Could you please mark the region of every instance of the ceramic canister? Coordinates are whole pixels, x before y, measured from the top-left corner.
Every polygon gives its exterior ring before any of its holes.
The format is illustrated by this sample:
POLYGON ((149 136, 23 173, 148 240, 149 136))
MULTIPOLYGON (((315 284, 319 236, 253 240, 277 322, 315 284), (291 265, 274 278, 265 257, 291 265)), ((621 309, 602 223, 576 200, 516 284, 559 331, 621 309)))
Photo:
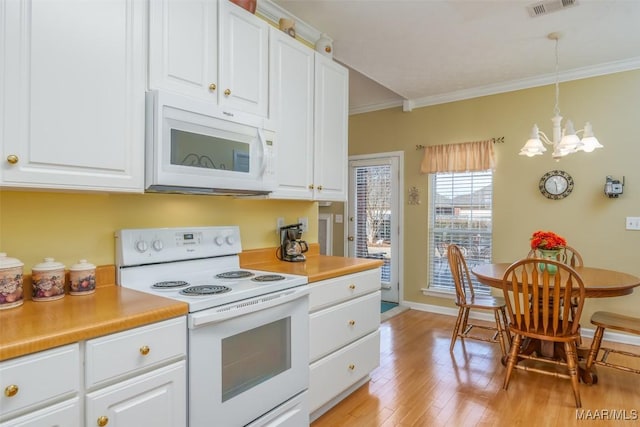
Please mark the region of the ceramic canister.
POLYGON ((73 264, 70 268, 70 295, 87 295, 95 292, 96 282, 96 266, 86 261, 88 260, 81 259, 77 264, 73 264))
POLYGON ((0 310, 19 306, 23 304, 23 263, 18 259, 8 257, 6 253, 0 253, 0 310))
POLYGON ((47 301, 56 300, 64 297, 65 293, 64 287, 65 281, 65 267, 62 263, 54 261, 54 258, 44 258, 43 262, 33 266, 32 271, 33 292, 32 297, 32 301, 47 301))

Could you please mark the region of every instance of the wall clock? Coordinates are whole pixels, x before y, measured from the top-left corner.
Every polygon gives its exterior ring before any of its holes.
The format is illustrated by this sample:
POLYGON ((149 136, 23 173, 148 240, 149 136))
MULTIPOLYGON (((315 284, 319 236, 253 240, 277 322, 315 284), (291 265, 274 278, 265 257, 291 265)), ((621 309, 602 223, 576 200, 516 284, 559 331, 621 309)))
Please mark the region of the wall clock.
POLYGON ((558 200, 567 197, 572 192, 574 185, 572 177, 564 171, 558 170, 553 170, 544 174, 540 180, 539 185, 539 189, 544 196, 550 199, 558 200))

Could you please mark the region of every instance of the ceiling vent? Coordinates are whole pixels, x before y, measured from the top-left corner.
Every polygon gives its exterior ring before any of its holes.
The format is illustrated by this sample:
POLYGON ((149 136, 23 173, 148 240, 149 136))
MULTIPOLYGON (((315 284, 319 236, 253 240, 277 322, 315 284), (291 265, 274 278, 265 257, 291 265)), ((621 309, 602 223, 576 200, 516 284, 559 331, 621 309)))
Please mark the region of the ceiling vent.
POLYGON ((527 6, 527 11, 531 17, 535 17, 544 15, 564 9, 578 5, 578 0, 548 0, 535 3, 531 5, 527 6))

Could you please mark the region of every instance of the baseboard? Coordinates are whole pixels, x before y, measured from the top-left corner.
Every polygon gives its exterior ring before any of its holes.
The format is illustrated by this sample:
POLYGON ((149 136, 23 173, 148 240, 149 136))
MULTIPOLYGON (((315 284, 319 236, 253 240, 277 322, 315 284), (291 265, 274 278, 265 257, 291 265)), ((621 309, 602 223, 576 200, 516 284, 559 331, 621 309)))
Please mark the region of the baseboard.
POLYGON ((309 418, 311 423, 328 411, 343 400, 352 393, 363 385, 370 381, 371 377, 367 375, 361 379, 320 407, 311 413, 309 418))
MULTIPOLYGON (((402 301, 401 304, 415 310, 428 312, 456 317, 458 312, 457 308, 452 308, 428 304, 424 304, 407 301, 402 301)), ((606 330, 603 337, 604 341, 640 346, 640 336, 627 334, 616 332, 610 332, 606 330)), ((481 313, 472 311, 470 314, 470 318, 492 322, 494 321, 493 315, 486 313, 481 313)), ((582 335, 586 338, 592 338, 595 332, 595 329, 582 327, 581 330, 582 335)))

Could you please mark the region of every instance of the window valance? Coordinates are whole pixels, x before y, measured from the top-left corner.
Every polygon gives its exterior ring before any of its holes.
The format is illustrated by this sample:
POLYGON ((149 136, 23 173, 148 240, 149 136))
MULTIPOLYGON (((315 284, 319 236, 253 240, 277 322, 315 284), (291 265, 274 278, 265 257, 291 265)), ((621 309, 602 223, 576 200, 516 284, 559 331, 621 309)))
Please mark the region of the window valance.
POLYGON ((495 160, 493 139, 492 140, 479 141, 431 146, 424 147, 424 154, 420 170, 422 174, 450 172, 482 171, 495 169, 495 160))

